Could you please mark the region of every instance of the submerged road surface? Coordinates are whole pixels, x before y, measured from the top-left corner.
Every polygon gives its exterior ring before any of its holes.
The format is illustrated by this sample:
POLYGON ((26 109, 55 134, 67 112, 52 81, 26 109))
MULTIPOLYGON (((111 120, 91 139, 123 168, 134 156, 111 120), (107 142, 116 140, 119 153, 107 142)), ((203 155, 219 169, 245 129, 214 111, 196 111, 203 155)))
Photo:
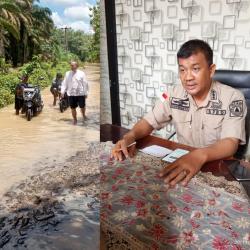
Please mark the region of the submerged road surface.
POLYGON ((16 116, 12 105, 0 110, 0 231, 0 249, 55 249, 66 250, 71 249, 78 250, 99 249, 99 162, 98 157, 99 151, 99 132, 100 86, 99 82, 100 76, 99 64, 86 65, 85 70, 90 87, 90 91, 87 101, 87 121, 83 122, 81 117, 80 110, 78 110, 78 125, 73 126, 70 109, 61 114, 58 106, 52 106, 53 98, 48 88, 43 91, 42 95, 45 106, 41 113, 28 122, 24 115, 16 116))
POLYGON ((48 88, 42 92, 42 96, 44 103, 44 109, 38 116, 33 118, 29 123, 26 119, 24 115, 16 116, 14 112, 13 104, 0 110, 0 187, 0 196, 11 187, 28 176, 36 173, 40 168, 55 162, 62 162, 67 158, 73 155, 78 151, 84 149, 86 141, 99 141, 99 129, 100 83, 99 85, 100 72, 99 65, 87 65, 84 70, 86 74, 90 88, 90 92, 86 102, 87 104, 87 110, 86 114, 89 119, 83 124, 81 117, 80 110, 78 112, 79 121, 77 126, 72 126, 72 121, 70 109, 66 110, 64 113, 60 113, 58 105, 52 106, 53 98, 48 88))

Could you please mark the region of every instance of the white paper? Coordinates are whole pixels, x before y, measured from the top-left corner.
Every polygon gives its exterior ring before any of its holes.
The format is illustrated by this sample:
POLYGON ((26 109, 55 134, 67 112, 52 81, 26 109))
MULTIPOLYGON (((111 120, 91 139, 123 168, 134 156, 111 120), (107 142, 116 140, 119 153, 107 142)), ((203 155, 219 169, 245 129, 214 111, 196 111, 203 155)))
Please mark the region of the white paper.
POLYGON ((151 145, 153 146, 149 146, 142 149, 140 151, 147 154, 157 157, 163 157, 172 152, 173 151, 167 148, 156 145, 151 145))
POLYGON ((188 154, 189 152, 189 151, 181 149, 177 149, 173 151, 173 152, 162 159, 164 161, 172 163, 173 162, 182 156, 188 154))

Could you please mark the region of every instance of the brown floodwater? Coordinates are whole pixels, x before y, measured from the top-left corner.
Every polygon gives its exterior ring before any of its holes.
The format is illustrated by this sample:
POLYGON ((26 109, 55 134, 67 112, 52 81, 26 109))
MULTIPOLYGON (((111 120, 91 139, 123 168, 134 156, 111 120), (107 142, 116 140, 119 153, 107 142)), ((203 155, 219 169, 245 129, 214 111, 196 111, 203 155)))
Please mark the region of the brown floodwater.
POLYGON ((73 126, 72 122, 70 109, 67 109, 64 113, 60 113, 58 105, 53 107, 52 103, 53 99, 48 87, 42 92, 42 96, 44 103, 44 109, 40 114, 28 122, 23 115, 15 116, 14 111, 13 104, 1 109, 0 110, 0 196, 11 187, 20 181, 34 174, 42 168, 53 163, 60 163, 85 147, 84 142, 89 141, 99 141, 99 92, 100 87, 99 82, 100 74, 99 65, 87 65, 84 70, 90 85, 90 93, 87 102, 87 110, 86 114, 89 119, 84 125, 80 115, 80 110, 78 110, 79 121, 77 126, 73 126))
MULTIPOLYGON (((44 109, 40 114, 28 122, 24 115, 16 116, 14 110, 13 105, 8 106, 0 110, 0 201, 5 193, 15 189, 18 185, 31 177, 44 173, 52 167, 55 168, 63 163, 72 156, 76 155, 77 152, 82 151, 87 147, 86 142, 99 142, 100 77, 100 73, 99 64, 86 65, 85 70, 90 87, 90 91, 89 96, 86 102, 87 106, 87 121, 83 123, 80 114, 80 110, 78 110, 78 126, 73 126, 70 109, 66 110, 64 113, 60 113, 58 105, 52 106, 53 98, 48 88, 41 92, 44 103, 44 109)), ((57 197, 60 201, 63 197, 64 208, 67 214, 61 218, 57 231, 46 233, 43 231, 31 232, 25 239, 25 245, 18 245, 18 249, 80 249, 99 249, 99 201, 94 197, 74 194, 73 190, 65 190, 61 197, 57 197), (89 202, 95 204, 89 209, 89 202)), ((11 241, 4 245, 3 249, 13 249, 14 236, 12 236, 11 241)))

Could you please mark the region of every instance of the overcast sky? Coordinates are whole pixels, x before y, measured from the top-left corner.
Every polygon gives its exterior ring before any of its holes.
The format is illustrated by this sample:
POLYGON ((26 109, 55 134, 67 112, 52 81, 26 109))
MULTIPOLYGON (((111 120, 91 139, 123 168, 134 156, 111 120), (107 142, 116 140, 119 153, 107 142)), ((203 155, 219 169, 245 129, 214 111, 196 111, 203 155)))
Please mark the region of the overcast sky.
POLYGON ((89 17, 89 7, 90 7, 96 4, 96 0, 40 0, 40 5, 45 7, 49 7, 51 10, 53 14, 52 13, 52 18, 56 26, 60 28, 65 26, 70 27, 75 30, 81 30, 87 32, 92 32, 89 22, 90 18, 89 17))

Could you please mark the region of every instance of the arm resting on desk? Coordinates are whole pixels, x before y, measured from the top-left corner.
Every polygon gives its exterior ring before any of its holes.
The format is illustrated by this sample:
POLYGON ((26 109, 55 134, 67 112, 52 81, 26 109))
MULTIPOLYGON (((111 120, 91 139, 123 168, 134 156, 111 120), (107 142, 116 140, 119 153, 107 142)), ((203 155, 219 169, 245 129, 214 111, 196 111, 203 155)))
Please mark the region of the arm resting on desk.
POLYGON ((203 148, 197 149, 182 157, 177 160, 173 163, 167 166, 161 171, 160 176, 164 178, 164 182, 172 187, 174 187, 177 183, 181 182, 185 186, 191 179, 194 175, 198 173, 203 165, 208 162, 221 159, 227 158, 233 156, 237 150, 239 142, 239 140, 235 138, 225 138, 220 140, 216 143, 210 146, 203 148))
POLYGON ((121 161, 123 157, 123 153, 127 159, 128 156, 133 157, 135 152, 135 145, 131 146, 132 147, 127 148, 127 146, 139 139, 146 137, 148 135, 150 135, 153 130, 153 128, 145 119, 141 119, 143 120, 138 121, 130 131, 124 135, 123 139, 119 140, 116 144, 114 148, 112 150, 112 156, 117 160, 121 161))
POLYGON ((206 161, 207 162, 227 158, 233 156, 236 152, 238 148, 239 142, 239 140, 235 138, 225 138, 218 141, 218 142, 210 146, 205 148, 199 149, 201 154, 204 154, 206 161))

